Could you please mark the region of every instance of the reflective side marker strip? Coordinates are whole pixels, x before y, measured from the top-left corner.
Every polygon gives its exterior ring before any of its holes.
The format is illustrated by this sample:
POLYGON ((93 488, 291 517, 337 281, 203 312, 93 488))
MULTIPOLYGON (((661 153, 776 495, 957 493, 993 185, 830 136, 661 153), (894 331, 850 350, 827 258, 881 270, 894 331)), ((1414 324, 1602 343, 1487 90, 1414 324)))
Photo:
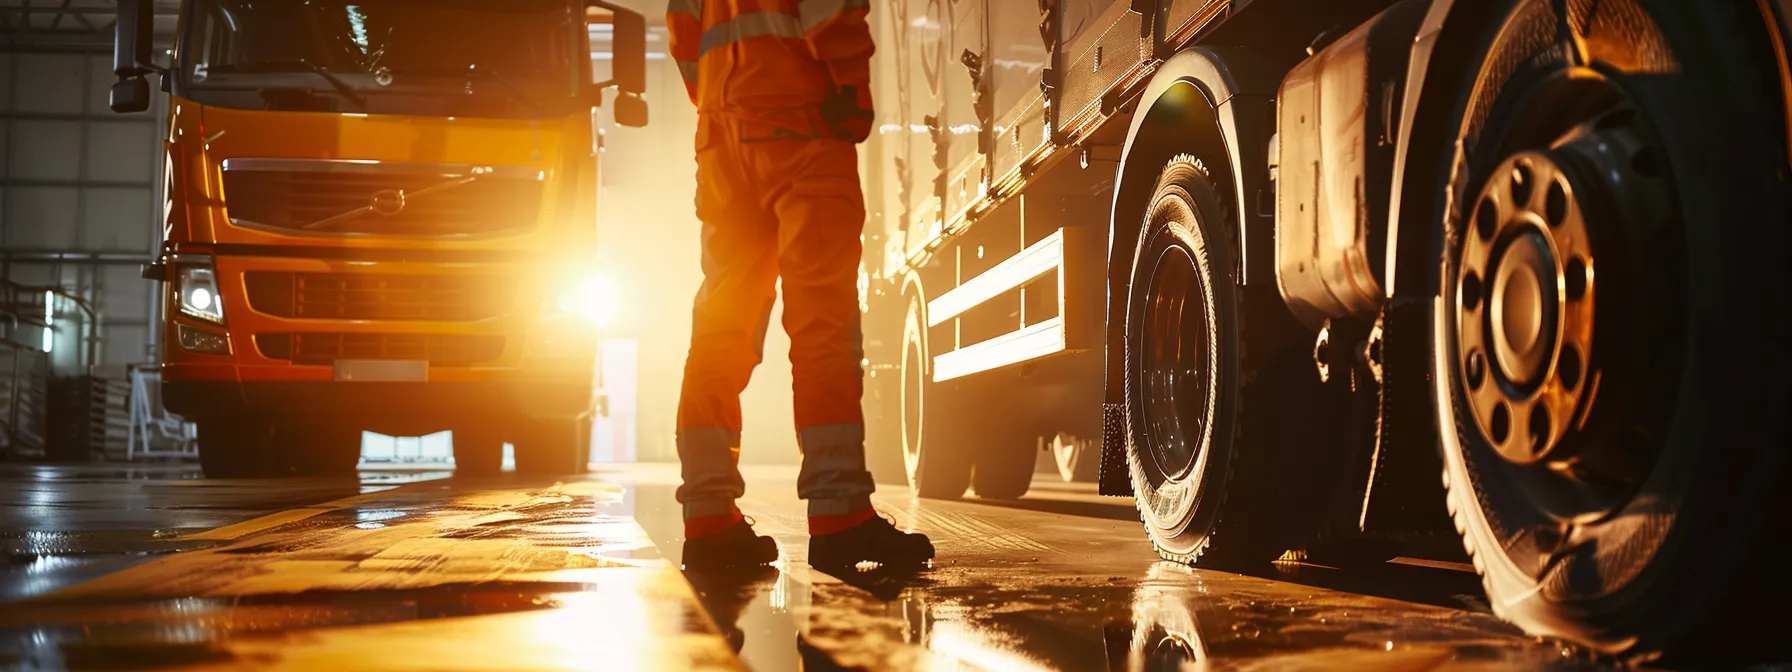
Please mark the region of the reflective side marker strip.
POLYGON ((929 328, 957 318, 973 308, 1050 272, 1057 270, 1057 316, 1032 324, 1025 324, 1025 310, 1016 331, 937 355, 933 359, 933 381, 941 382, 1061 353, 1085 349, 1085 335, 1073 327, 1079 324, 1084 308, 1079 289, 1084 286, 1076 268, 1066 262, 1070 250, 1082 250, 1080 229, 1061 228, 1036 243, 928 303, 929 328))
POLYGON ((1050 235, 992 268, 929 302, 928 307, 928 327, 936 326, 1004 293, 1062 266, 1064 258, 1064 229, 1060 229, 1050 235))
POLYGON ((934 360, 934 382, 941 382, 1066 351, 1067 347, 1064 319, 1060 316, 1021 329, 1014 332, 937 356, 934 360))

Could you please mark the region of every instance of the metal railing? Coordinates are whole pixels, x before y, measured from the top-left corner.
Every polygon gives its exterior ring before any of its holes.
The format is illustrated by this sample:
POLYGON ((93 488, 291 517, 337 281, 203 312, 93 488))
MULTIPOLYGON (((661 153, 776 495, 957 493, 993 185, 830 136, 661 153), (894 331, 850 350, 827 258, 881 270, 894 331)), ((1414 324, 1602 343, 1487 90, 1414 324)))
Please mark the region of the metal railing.
POLYGON ((185 457, 197 455, 197 438, 194 424, 168 412, 162 404, 160 370, 155 364, 138 364, 129 367, 130 391, 130 429, 126 455, 127 461, 145 457, 185 457))
POLYGON ((0 340, 0 443, 0 455, 11 457, 42 457, 46 447, 49 369, 48 353, 10 341, 0 340))
POLYGON ((102 340, 100 332, 102 327, 99 314, 91 302, 71 291, 60 287, 25 285, 0 277, 0 319, 8 319, 14 324, 25 324, 53 330, 59 329, 46 314, 46 304, 53 295, 58 305, 66 304, 79 310, 84 320, 76 325, 77 340, 82 341, 81 358, 76 363, 81 369, 99 364, 99 353, 102 340))

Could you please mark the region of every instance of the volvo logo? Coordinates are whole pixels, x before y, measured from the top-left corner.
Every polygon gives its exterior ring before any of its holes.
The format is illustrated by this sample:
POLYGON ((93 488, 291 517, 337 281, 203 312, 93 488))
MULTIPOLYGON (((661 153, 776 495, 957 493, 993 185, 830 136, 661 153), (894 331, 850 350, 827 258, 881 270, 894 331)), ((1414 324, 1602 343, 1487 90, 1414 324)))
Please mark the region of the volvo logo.
POLYGON ((406 196, 403 190, 387 189, 376 192, 373 196, 369 206, 372 211, 382 216, 391 216, 400 213, 406 205, 406 196))

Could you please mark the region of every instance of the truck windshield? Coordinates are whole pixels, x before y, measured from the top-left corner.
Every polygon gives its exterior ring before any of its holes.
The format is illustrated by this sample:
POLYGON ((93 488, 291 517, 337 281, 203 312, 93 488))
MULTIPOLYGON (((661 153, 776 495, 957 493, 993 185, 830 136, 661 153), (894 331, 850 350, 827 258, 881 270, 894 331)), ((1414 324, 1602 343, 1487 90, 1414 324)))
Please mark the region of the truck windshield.
POLYGON ((512 118, 539 118, 571 114, 588 69, 589 43, 582 15, 566 0, 308 0, 304 2, 257 0, 197 0, 191 4, 179 53, 178 94, 201 103, 233 108, 512 118))

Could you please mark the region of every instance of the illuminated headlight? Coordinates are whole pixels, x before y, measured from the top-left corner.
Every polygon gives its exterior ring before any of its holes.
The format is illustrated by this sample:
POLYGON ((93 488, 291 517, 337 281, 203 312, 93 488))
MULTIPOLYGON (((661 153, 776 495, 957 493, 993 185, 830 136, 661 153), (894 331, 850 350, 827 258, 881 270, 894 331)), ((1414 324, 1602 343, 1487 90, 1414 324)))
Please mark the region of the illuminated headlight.
POLYGON ((594 326, 602 327, 610 325, 616 317, 617 297, 613 286, 605 277, 595 274, 585 274, 580 276, 564 279, 558 282, 552 299, 545 311, 550 318, 565 318, 576 319, 594 326))
POLYGON ((220 324, 224 323, 224 310, 213 265, 209 258, 178 261, 174 286, 180 310, 185 315, 220 324))

